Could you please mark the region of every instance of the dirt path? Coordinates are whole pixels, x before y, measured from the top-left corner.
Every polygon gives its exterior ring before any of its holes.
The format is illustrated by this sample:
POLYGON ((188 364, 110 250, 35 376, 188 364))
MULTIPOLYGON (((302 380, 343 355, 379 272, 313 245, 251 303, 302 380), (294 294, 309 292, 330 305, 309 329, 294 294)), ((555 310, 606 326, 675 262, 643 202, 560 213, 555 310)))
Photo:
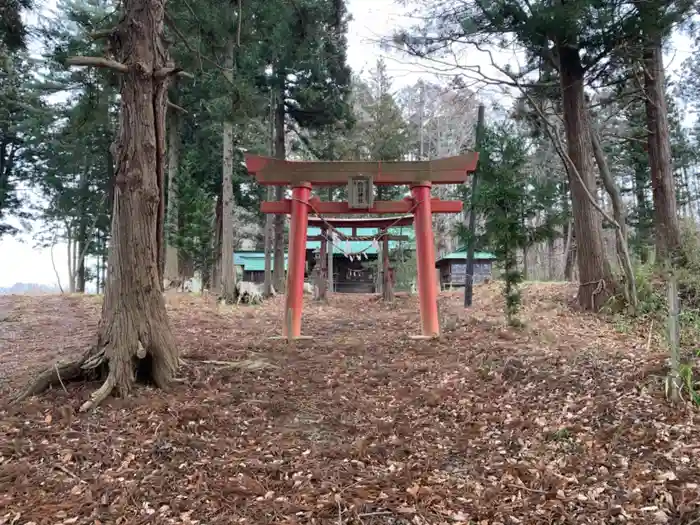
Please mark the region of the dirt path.
MULTIPOLYGON (((169 297, 169 312, 188 365, 183 369, 185 382, 166 393, 143 388, 133 400, 112 399, 94 414, 78 415, 74 412, 95 385, 70 385, 68 395, 60 389, 16 407, 0 406, 0 523, 200 523, 398 524, 691 523, 700 500, 700 429, 690 408, 672 409, 663 401, 661 381, 655 376, 664 360, 657 343, 642 326, 637 333, 625 333, 593 316, 572 312, 567 305, 574 291, 562 285, 535 285, 525 290, 524 330, 504 328, 498 289, 494 285, 477 288, 476 309, 465 314, 458 295, 441 297, 441 316, 450 330, 437 342, 411 341, 418 318, 416 299, 404 297, 387 306, 367 296, 338 296, 328 305, 307 304, 303 331, 315 339, 289 345, 269 338, 280 333, 281 299, 261 307, 217 308, 192 298, 169 297), (246 369, 207 364, 202 359, 253 363, 246 369)), ((80 351, 94 336, 100 306, 92 298, 24 298, 0 324, 0 370, 11 365, 12 386, 61 352, 80 351)))

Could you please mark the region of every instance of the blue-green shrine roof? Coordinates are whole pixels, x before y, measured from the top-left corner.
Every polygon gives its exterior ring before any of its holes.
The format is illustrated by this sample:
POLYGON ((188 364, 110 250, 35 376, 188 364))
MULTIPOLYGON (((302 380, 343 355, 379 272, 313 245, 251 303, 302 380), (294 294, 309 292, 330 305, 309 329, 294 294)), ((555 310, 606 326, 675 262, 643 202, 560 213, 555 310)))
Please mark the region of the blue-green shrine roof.
MULTIPOLYGON (((377 245, 373 246, 372 241, 345 241, 341 240, 334 244, 333 249, 333 254, 351 254, 363 252, 369 255, 378 255, 377 245)), ((409 248, 414 244, 415 238, 413 227, 397 227, 395 228, 389 228, 389 235, 401 235, 409 237, 410 240, 403 243, 404 247, 409 248)), ((356 228, 356 236, 373 236, 379 233, 378 228, 356 228)), ((310 249, 316 250, 320 249, 321 241, 308 241, 306 246, 308 251, 310 249)), ((321 229, 317 227, 308 227, 308 236, 315 236, 321 234, 321 229)), ((350 236, 352 233, 352 228, 335 228, 339 233, 350 236)), ((399 247, 400 241, 389 241, 389 250, 399 247)))
MULTIPOLYGON (((340 240, 333 247, 333 254, 346 254, 365 253, 369 255, 378 255, 377 246, 373 246, 372 241, 344 241, 340 240)), ((234 265, 243 267, 243 271, 264 271, 265 261, 264 252, 235 252, 234 257, 234 265)), ((409 240, 403 242, 404 247, 411 250, 415 241, 415 234, 413 228, 404 226, 389 229, 390 235, 398 235, 407 236, 409 240)), ((379 228, 356 228, 356 236, 373 236, 379 234, 379 228)), ((307 241, 306 250, 320 250, 321 241, 307 241)), ((308 227, 308 237, 321 235, 321 229, 317 227, 308 227)), ((335 228, 338 232, 349 236, 352 235, 352 228, 335 228)), ((399 246, 400 241, 389 241, 389 248, 393 249, 399 246)), ((288 254, 285 254, 285 269, 287 269, 288 254)))
MULTIPOLYGON (((244 271, 265 271, 265 256, 264 252, 236 252, 234 255, 234 265, 238 266, 242 266, 244 271)), ((285 253, 285 270, 287 269, 288 255, 285 253)), ((274 255, 272 258, 272 264, 274 268, 274 255)))
MULTIPOLYGON (((467 256, 466 247, 461 247, 456 251, 445 255, 437 259, 436 262, 443 260, 466 260, 467 256)), ((474 260, 496 260, 497 258, 493 253, 480 251, 474 251, 474 260)))

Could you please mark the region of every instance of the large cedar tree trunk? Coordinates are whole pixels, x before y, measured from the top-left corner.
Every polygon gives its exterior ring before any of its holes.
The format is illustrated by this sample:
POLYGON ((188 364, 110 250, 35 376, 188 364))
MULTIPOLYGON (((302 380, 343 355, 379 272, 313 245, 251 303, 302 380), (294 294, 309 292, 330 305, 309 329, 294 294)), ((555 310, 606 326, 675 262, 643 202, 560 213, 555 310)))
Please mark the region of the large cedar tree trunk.
MULTIPOLYGON (((273 269, 273 277, 274 287, 277 292, 282 292, 285 288, 285 269, 284 260, 285 247, 284 238, 285 216, 281 214, 274 215, 274 231, 273 246, 274 250, 273 269)), ((284 83, 281 83, 280 93, 278 95, 277 106, 275 112, 275 157, 279 159, 286 159, 285 130, 285 111, 284 83)), ((275 199, 279 201, 283 199, 285 194, 285 186, 279 186, 275 188, 275 199)))
POLYGON ((97 342, 79 361, 51 367, 19 397, 35 394, 50 385, 88 375, 103 377, 104 383, 81 407, 81 411, 95 407, 112 392, 125 396, 132 392, 137 376, 165 389, 173 379, 179 364, 178 352, 168 319, 161 287, 162 279, 159 273, 159 250, 163 243, 158 238, 162 231, 162 183, 164 175, 166 97, 170 74, 174 72, 163 39, 163 27, 165 0, 123 0, 124 13, 112 41, 117 58, 126 68, 121 86, 120 126, 116 151, 116 172, 107 281, 97 342))
POLYGON ((578 299, 582 308, 596 311, 600 309, 614 292, 615 285, 610 265, 606 259, 602 239, 601 217, 590 201, 589 195, 595 196, 596 186, 592 163, 592 150, 587 122, 584 92, 584 73, 578 50, 564 44, 558 46, 561 66, 561 82, 563 109, 569 158, 573 165, 568 171, 574 222, 574 235, 577 246, 579 277, 579 286, 578 299), (574 171, 574 166, 578 172, 579 178, 574 171))
POLYGON ((656 246, 660 261, 681 256, 681 238, 680 227, 677 215, 677 206, 671 155, 667 109, 664 85, 664 75, 662 49, 660 37, 649 37, 644 53, 644 67, 645 99, 648 133, 648 150, 654 208, 654 221, 656 246))
MULTIPOLYGON (((223 126, 222 193, 223 197, 222 218, 221 267, 221 281, 220 296, 227 304, 232 304, 236 298, 236 278, 234 262, 234 208, 233 173, 234 139, 233 124, 232 120, 225 120, 223 126)), ((227 43, 224 70, 229 82, 233 82, 233 75, 235 42, 231 40, 227 43)))

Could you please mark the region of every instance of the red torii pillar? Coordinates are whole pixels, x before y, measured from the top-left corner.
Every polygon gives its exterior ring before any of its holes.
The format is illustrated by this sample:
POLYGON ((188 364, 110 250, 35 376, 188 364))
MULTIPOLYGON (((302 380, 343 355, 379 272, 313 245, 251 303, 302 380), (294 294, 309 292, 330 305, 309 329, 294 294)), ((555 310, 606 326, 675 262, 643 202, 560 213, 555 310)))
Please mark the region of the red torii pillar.
POLYGON ((415 201, 414 223, 416 242, 417 276, 422 332, 422 336, 433 337, 439 335, 439 322, 437 304, 437 283, 435 279, 435 254, 434 237, 432 225, 431 194, 431 182, 422 182, 411 187, 411 192, 415 201))
POLYGON ((301 321, 303 305, 303 291, 309 206, 308 202, 311 194, 311 184, 305 183, 300 183, 292 187, 291 218, 289 236, 289 248, 287 280, 285 299, 285 315, 283 325, 283 338, 299 338, 301 334, 301 321))
POLYGON ((417 276, 420 306, 422 337, 434 337, 439 335, 439 323, 437 305, 437 286, 434 269, 435 253, 432 220, 432 213, 459 213, 462 209, 462 201, 443 201, 431 198, 431 183, 455 184, 465 182, 469 172, 475 171, 478 154, 470 153, 465 155, 430 161, 377 163, 356 161, 342 162, 296 162, 251 155, 246 155, 247 168, 262 185, 292 185, 292 199, 275 202, 263 202, 260 209, 265 213, 278 213, 291 214, 287 284, 283 329, 283 336, 288 339, 300 338, 303 301, 303 287, 309 208, 319 214, 330 213, 337 214, 360 213, 378 214, 413 213, 416 236, 417 264, 417 276), (374 184, 402 185, 407 183, 411 188, 412 197, 399 201, 375 201, 370 208, 352 209, 348 202, 323 202, 311 196, 312 185, 343 185, 354 174, 372 175, 374 184))

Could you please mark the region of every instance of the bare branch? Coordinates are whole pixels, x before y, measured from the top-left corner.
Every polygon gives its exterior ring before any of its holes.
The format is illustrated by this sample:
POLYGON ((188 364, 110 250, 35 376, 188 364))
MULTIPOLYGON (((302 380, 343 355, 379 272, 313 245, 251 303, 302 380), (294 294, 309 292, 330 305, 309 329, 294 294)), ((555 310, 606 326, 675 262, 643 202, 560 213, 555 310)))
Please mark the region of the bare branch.
POLYGON ((154 76, 157 78, 163 78, 169 76, 177 75, 184 70, 182 68, 172 67, 164 67, 154 72, 154 76))
POLYGON ((50 258, 52 266, 57 282, 60 292, 63 296, 64 292, 61 282, 60 276, 55 263, 54 254, 54 248, 57 241, 57 237, 54 233, 54 238, 50 247, 50 258))
POLYGON ((182 107, 168 100, 167 103, 168 108, 170 108, 183 113, 187 114, 189 112, 182 107))
POLYGON ((116 61, 101 57, 74 56, 76 57, 70 57, 66 60, 66 64, 75 66, 107 68, 122 73, 127 73, 129 69, 126 65, 116 61))
MULTIPOLYGON (((166 13, 165 16, 165 22, 175 33, 179 37, 181 41, 190 52, 196 54, 200 62, 200 69, 202 60, 203 60, 211 64, 218 69, 225 72, 227 70, 213 59, 207 56, 202 54, 199 50, 195 50, 186 37, 179 29, 172 18, 166 13)), ((184 72, 180 72, 179 76, 195 78, 189 74, 184 72)), ((224 75, 226 81, 233 86, 233 81, 232 81, 224 75)))
POLYGON ((545 131, 554 144, 557 151, 566 164, 569 170, 577 180, 584 191, 588 200, 591 204, 603 217, 606 220, 616 228, 620 229, 618 222, 605 211, 598 203, 596 199, 589 190, 581 174, 566 151, 564 144, 556 129, 549 121, 540 107, 537 103, 527 91, 527 90, 521 91, 525 96, 532 107, 537 113, 544 125, 545 131))
POLYGON ((112 28, 103 29, 92 32, 88 35, 91 39, 96 40, 107 38, 109 38, 116 33, 117 29, 116 26, 112 28))
MULTIPOLYGON (((443 60, 436 57, 411 50, 410 46, 406 45, 408 51, 401 47, 387 44, 388 48, 395 51, 406 53, 410 56, 414 56, 433 64, 433 67, 424 65, 423 68, 437 74, 448 75, 453 75, 459 72, 466 77, 475 80, 467 75, 466 72, 470 72, 479 75, 478 81, 488 85, 506 86, 510 87, 543 88, 557 85, 557 82, 522 82, 516 83, 504 78, 493 78, 484 73, 480 65, 461 65, 443 60)), ((492 63, 495 61, 490 50, 479 48, 480 51, 488 54, 492 63)), ((464 44, 475 45, 472 41, 464 44)), ((510 73, 507 78, 511 78, 510 73)))

